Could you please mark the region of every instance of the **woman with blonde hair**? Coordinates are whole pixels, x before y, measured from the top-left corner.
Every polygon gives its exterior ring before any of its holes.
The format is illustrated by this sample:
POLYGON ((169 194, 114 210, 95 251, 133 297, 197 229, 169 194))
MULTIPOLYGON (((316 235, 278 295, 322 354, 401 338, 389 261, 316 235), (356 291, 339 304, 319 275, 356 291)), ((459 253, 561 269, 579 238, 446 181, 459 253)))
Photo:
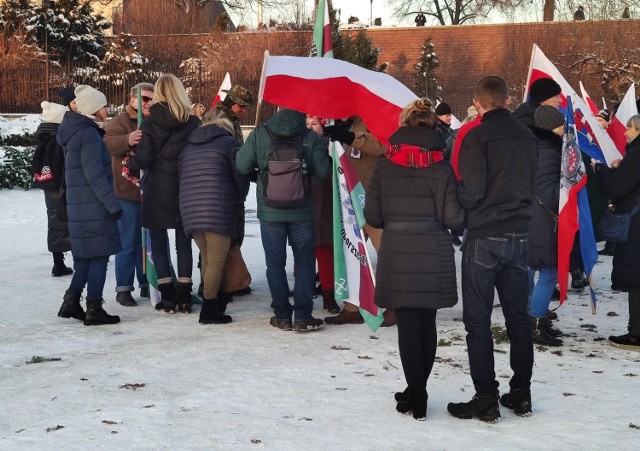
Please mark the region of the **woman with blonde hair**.
POLYGON ((191 239, 184 233, 179 206, 179 157, 186 144, 189 134, 199 126, 200 120, 192 115, 191 103, 181 81, 172 74, 164 74, 155 82, 154 95, 154 102, 150 109, 149 117, 145 119, 141 126, 143 134, 137 149, 136 156, 128 161, 127 167, 146 171, 142 181, 143 196, 141 210, 141 224, 149 230, 152 255, 158 278, 158 287, 161 293, 161 302, 155 307, 169 313, 174 313, 177 304, 182 313, 191 313, 192 265, 191 239), (172 280, 168 233, 168 229, 174 229, 177 260, 177 292, 172 280))
POLYGON ((364 214, 368 224, 384 230, 378 255, 375 302, 380 308, 393 308, 397 319, 399 350, 407 385, 403 392, 396 393, 397 412, 412 413, 415 419, 422 420, 426 418, 427 400, 426 384, 434 363, 437 345, 436 310, 457 304, 457 288, 453 246, 447 228, 456 228, 464 222, 464 213, 456 197, 456 179, 450 164, 443 159, 444 138, 436 129, 438 119, 427 99, 419 99, 405 108, 400 117, 401 125, 389 139, 391 145, 384 158, 377 163, 366 193, 364 214))

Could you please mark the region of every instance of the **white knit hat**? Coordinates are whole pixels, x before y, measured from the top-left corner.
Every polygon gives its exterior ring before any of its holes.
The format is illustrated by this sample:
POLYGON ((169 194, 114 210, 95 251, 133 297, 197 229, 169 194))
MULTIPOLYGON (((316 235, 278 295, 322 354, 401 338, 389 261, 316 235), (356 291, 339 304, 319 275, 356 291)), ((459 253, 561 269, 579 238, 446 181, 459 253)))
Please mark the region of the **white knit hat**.
POLYGON ((107 106, 107 101, 105 95, 101 92, 87 85, 80 85, 76 87, 74 92, 76 97, 75 102, 79 112, 86 115, 93 115, 103 107, 107 106))
POLYGON ((62 122, 65 112, 69 110, 63 105, 56 103, 45 101, 44 100, 41 104, 43 118, 45 122, 54 123, 60 124, 62 122))

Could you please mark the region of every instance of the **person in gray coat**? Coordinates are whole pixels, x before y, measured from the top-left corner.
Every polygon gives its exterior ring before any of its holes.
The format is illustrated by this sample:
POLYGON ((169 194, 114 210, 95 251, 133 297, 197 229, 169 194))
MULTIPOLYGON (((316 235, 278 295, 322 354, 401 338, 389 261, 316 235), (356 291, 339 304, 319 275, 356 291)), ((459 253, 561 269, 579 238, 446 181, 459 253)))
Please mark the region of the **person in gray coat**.
POLYGON ((367 223, 374 227, 384 229, 377 262, 375 303, 381 308, 393 308, 396 314, 400 355, 407 384, 405 391, 396 394, 397 410, 402 413, 412 412, 415 419, 422 420, 426 418, 427 398, 426 384, 434 362, 437 344, 436 317, 437 309, 451 307, 457 303, 457 289, 454 250, 448 229, 458 228, 464 221, 464 213, 456 195, 456 179, 452 168, 443 158, 444 139, 435 129, 438 120, 427 99, 419 99, 407 106, 401 115, 402 126, 389 138, 392 147, 377 164, 367 189, 364 212, 367 223))
POLYGON ((117 222, 122 215, 122 210, 114 192, 110 155, 103 140, 100 125, 107 119, 106 98, 100 91, 86 85, 79 85, 75 90, 78 112, 68 111, 58 129, 57 141, 65 150, 65 175, 68 222, 74 266, 74 274, 58 314, 59 317, 83 320, 85 325, 115 324, 121 320, 118 316, 108 315, 102 308, 104 287, 109 257, 122 250, 117 222), (85 284, 87 288, 86 314, 79 303, 85 284))

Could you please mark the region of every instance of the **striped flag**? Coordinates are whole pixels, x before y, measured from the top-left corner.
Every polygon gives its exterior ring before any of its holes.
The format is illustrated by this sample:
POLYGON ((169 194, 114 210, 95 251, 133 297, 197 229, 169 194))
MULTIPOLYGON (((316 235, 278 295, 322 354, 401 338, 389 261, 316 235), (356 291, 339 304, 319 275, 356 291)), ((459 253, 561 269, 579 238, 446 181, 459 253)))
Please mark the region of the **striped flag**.
POLYGON ((579 81, 579 85, 584 102, 588 105, 593 115, 597 115, 599 111, 599 110, 597 106, 593 100, 588 94, 582 82, 583 81, 579 81))
POLYGON ((565 114, 567 110, 567 98, 571 96, 572 108, 575 115, 574 122, 576 126, 577 138, 581 150, 594 159, 609 162, 622 158, 611 138, 603 129, 587 105, 570 85, 556 67, 544 54, 538 46, 534 43, 527 81, 524 101, 528 99, 530 85, 539 78, 550 78, 560 84, 562 101, 560 109, 565 114))
POLYGON ((580 245, 584 268, 589 284, 590 289, 592 313, 595 313, 597 301, 594 289, 592 271, 598 257, 586 188, 587 178, 577 136, 578 134, 574 120, 574 112, 570 96, 567 103, 565 132, 563 138, 563 143, 559 200, 558 231, 558 280, 561 304, 566 298, 569 277, 570 257, 576 232, 580 230, 580 245))
POLYGON ((375 332, 383 321, 382 311, 374 304, 375 283, 362 230, 365 223, 363 210, 364 206, 365 192, 341 144, 337 142, 331 142, 333 162, 334 183, 333 222, 335 296, 336 300, 347 300, 354 305, 359 306, 360 312, 367 325, 375 332))
POLYGON ((611 121, 607 130, 608 133, 614 142, 619 152, 624 156, 626 152, 626 138, 625 134, 627 121, 634 115, 638 114, 638 110, 636 102, 635 85, 632 83, 620 104, 615 115, 611 121))
POLYGON ((397 80, 385 73, 372 71, 347 62, 330 58, 317 58, 282 56, 272 56, 265 52, 264 62, 259 93, 259 101, 264 100, 279 106, 326 118, 342 118, 354 116, 360 116, 369 130, 379 141, 388 144, 388 139, 398 127, 399 116, 405 106, 417 99, 414 93, 397 80))
POLYGON ((219 89, 216 96, 211 104, 211 108, 214 108, 217 103, 224 100, 227 96, 227 92, 232 86, 230 78, 230 74, 227 72, 219 89))
POLYGON ((322 57, 333 58, 330 21, 328 4, 327 0, 320 0, 317 7, 316 16, 313 35, 313 39, 310 56, 315 57, 315 56, 322 57))

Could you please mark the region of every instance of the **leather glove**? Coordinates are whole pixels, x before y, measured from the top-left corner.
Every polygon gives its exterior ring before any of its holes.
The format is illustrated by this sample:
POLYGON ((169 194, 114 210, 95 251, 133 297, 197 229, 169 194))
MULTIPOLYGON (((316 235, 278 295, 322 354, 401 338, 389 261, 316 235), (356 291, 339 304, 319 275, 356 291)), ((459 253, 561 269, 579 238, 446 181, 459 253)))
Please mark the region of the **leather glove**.
POLYGON ((338 141, 343 144, 350 145, 352 144, 355 138, 355 133, 344 129, 338 126, 326 126, 324 129, 324 135, 329 137, 333 141, 338 141))
POLYGON ((123 213, 123 210, 121 209, 113 213, 110 213, 110 218, 114 220, 118 220, 122 217, 123 213))

